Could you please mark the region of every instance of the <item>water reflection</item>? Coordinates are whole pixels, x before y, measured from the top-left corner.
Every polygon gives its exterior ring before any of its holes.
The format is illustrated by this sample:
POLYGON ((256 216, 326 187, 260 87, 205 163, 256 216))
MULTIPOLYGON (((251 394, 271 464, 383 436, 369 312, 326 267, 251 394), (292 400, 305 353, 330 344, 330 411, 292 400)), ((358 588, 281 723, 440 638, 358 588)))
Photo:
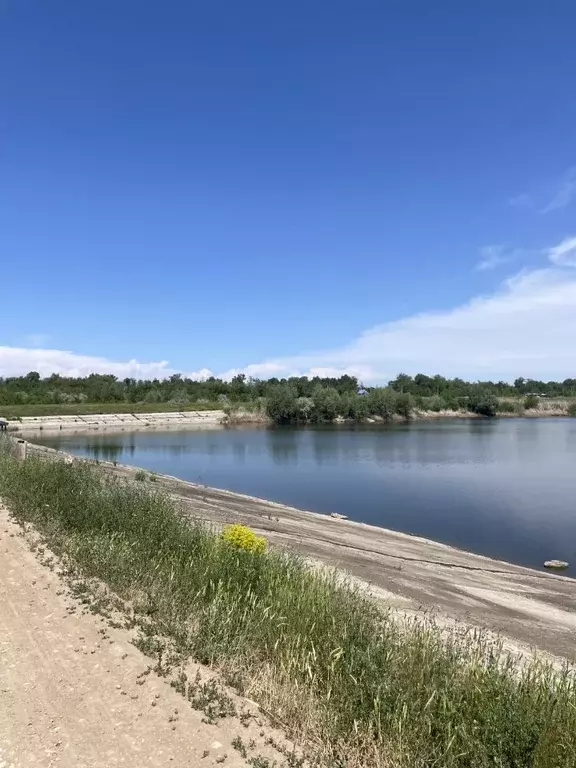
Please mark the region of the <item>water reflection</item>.
POLYGON ((505 419, 497 421, 465 420, 358 428, 276 429, 238 429, 180 432, 149 432, 42 437, 44 443, 83 455, 139 465, 194 481, 264 497, 321 512, 340 512, 364 521, 440 539, 474 551, 535 566, 552 556, 576 563, 576 517, 573 506, 576 483, 573 468, 576 457, 576 420, 505 419))

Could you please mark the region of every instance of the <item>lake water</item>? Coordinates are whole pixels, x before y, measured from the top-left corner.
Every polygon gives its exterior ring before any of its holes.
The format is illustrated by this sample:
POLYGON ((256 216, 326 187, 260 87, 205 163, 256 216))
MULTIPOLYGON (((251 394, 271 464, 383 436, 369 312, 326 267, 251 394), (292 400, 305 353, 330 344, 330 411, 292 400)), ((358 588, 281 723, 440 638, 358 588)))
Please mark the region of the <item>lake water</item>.
POLYGON ((177 432, 93 433, 82 435, 47 436, 35 441, 80 455, 119 461, 216 487, 229 489, 319 512, 339 512, 361 521, 424 536, 483 554, 534 567, 553 557, 573 564, 565 574, 576 576, 576 419, 548 419, 457 420, 355 428, 336 426, 317 428, 245 428, 177 432))

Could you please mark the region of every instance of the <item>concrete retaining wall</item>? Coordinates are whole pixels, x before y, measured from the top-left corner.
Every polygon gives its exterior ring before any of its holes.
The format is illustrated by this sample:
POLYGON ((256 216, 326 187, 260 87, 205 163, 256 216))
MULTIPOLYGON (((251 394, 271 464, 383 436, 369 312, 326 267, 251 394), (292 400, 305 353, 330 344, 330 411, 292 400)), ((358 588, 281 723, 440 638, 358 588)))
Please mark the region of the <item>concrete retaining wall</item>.
POLYGON ((10 421, 8 427, 9 431, 27 432, 48 431, 79 431, 105 429, 183 429, 191 427, 220 425, 226 415, 220 410, 214 411, 198 411, 132 414, 101 414, 30 417, 24 417, 17 421, 10 421))

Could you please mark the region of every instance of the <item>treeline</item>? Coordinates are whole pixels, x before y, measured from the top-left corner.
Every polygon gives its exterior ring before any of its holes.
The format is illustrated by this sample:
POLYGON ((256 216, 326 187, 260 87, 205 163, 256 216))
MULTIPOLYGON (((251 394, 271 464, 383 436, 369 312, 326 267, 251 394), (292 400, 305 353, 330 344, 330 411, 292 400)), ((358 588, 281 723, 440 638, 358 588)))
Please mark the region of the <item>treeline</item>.
MULTIPOLYGON (((299 423, 330 422, 340 418, 359 422, 372 418, 390 421, 397 417, 408 419, 417 411, 430 411, 461 410, 492 418, 500 411, 509 409, 492 392, 480 387, 473 387, 468 394, 455 399, 450 405, 440 395, 422 396, 398 390, 391 386, 340 392, 334 387, 316 387, 310 396, 299 396, 297 389, 289 381, 272 386, 263 402, 268 417, 277 424, 299 423)), ((538 403, 537 397, 535 402, 525 403, 525 407, 535 407, 538 403)))
POLYGON ((518 378, 513 384, 489 381, 473 382, 436 376, 400 374, 385 387, 363 387, 355 377, 347 375, 339 377, 293 377, 285 379, 250 379, 240 373, 228 382, 214 377, 199 381, 174 374, 167 379, 139 380, 132 378, 119 379, 109 374, 94 374, 84 377, 66 377, 56 374, 42 379, 36 371, 20 377, 0 378, 0 407, 12 405, 115 404, 186 406, 207 403, 233 408, 241 404, 264 411, 275 422, 282 423, 331 421, 338 417, 360 421, 371 416, 389 421, 396 416, 407 418, 416 410, 425 411, 465 410, 486 416, 519 408, 535 408, 541 397, 576 397, 576 379, 567 379, 562 382, 547 382, 518 378))
MULTIPOLYGON (((200 381, 174 375, 166 379, 140 380, 132 378, 119 379, 109 374, 94 374, 84 377, 66 377, 55 374, 42 379, 36 371, 20 377, 0 378, 0 405, 86 403, 169 403, 186 405, 196 402, 250 402, 267 397, 279 387, 289 387, 296 398, 313 398, 320 388, 333 391, 324 397, 334 398, 334 390, 343 400, 364 390, 356 378, 345 374, 339 378, 322 377, 293 377, 286 379, 273 378, 264 380, 250 379, 240 373, 229 382, 213 377, 200 381)), ((458 378, 452 379, 436 376, 400 374, 385 388, 366 388, 369 395, 382 389, 402 395, 411 395, 416 406, 424 399, 429 409, 462 408, 468 398, 476 398, 481 393, 499 398, 521 398, 531 395, 554 397, 576 397, 576 379, 567 379, 561 382, 548 382, 519 378, 512 384, 500 381, 467 382, 458 378)))
POLYGON ((561 382, 536 380, 519 377, 512 384, 502 381, 495 382, 491 381, 467 382, 459 378, 448 379, 439 375, 431 376, 419 374, 413 377, 404 374, 400 374, 388 384, 393 390, 421 397, 441 397, 445 402, 454 406, 459 398, 470 396, 481 390, 492 394, 497 397, 523 397, 529 395, 534 395, 548 397, 576 397, 576 379, 569 378, 561 382))
MULTIPOLYGON (((519 378, 512 384, 501 381, 467 382, 459 378, 449 379, 438 375, 430 377, 421 373, 413 377, 401 373, 385 387, 363 388, 355 377, 346 375, 337 378, 327 377, 293 377, 286 379, 273 378, 264 380, 248 378, 242 373, 227 381, 213 377, 200 381, 183 377, 177 374, 165 379, 139 380, 132 378, 119 379, 111 374, 94 374, 84 377, 66 377, 55 374, 42 379, 36 371, 20 377, 0 378, 0 405, 83 403, 163 403, 186 404, 197 402, 249 402, 268 397, 280 387, 287 388, 297 398, 320 398, 319 390, 331 390, 324 397, 335 401, 335 393, 345 400, 361 391, 377 398, 385 397, 377 392, 387 391, 389 401, 395 395, 410 395, 417 407, 421 398, 440 408, 462 408, 467 399, 489 394, 499 398, 513 397, 518 398, 534 395, 553 397, 576 397, 576 379, 567 379, 561 382, 548 382, 519 378)), ((400 403, 407 402, 401 398, 400 403)))
POLYGON ((241 373, 228 382, 214 377, 201 381, 186 378, 176 374, 166 379, 140 380, 129 378, 119 379, 111 374, 94 374, 78 378, 62 376, 55 374, 43 379, 36 371, 20 377, 0 378, 0 405, 88 403, 171 403, 175 405, 186 405, 198 402, 230 402, 234 403, 256 401, 267 396, 270 391, 282 384, 289 384, 295 391, 298 397, 310 397, 317 388, 335 389, 339 394, 356 393, 359 386, 356 378, 346 375, 337 378, 321 377, 296 377, 281 380, 274 378, 266 380, 249 379, 241 373))

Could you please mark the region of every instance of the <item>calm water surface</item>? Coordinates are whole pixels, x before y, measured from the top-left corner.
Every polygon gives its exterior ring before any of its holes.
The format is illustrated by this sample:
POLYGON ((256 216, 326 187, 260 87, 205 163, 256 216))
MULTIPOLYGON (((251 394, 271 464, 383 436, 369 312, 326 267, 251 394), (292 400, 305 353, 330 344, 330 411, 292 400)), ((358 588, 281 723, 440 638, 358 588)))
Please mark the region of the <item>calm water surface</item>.
POLYGON ((132 464, 192 481, 254 495, 319 512, 340 512, 360 521, 421 535, 494 557, 536 567, 551 557, 569 561, 572 565, 567 574, 576 576, 576 419, 505 419, 492 421, 458 420, 387 427, 279 429, 247 428, 177 432, 95 433, 41 438, 38 442, 78 454, 132 464))

